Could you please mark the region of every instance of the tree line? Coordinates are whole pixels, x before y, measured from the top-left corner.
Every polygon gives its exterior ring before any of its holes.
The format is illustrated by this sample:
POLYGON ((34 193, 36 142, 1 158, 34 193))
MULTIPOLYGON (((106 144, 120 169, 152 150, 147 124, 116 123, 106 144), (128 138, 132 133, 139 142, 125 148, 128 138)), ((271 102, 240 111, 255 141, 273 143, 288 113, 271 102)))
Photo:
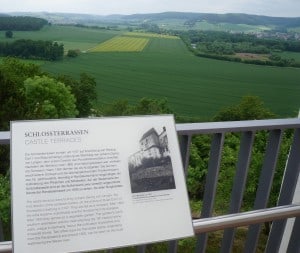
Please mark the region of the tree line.
POLYGON ((233 33, 217 31, 201 31, 192 30, 185 32, 180 32, 180 37, 192 44, 202 44, 207 45, 208 43, 219 42, 227 43, 231 45, 233 50, 236 52, 251 50, 250 46, 255 47, 264 47, 270 51, 279 50, 283 51, 300 52, 300 42, 296 40, 289 40, 287 41, 283 39, 277 39, 259 38, 253 34, 237 33, 233 33))
POLYGON ((6 31, 4 30, 21 31, 31 31, 40 30, 44 26, 48 24, 48 21, 44 19, 40 18, 31 17, 25 16, 18 16, 14 17, 10 16, 0 16, 0 30, 6 31))
POLYGON ((277 54, 280 52, 286 51, 293 52, 300 52, 300 41, 294 40, 290 40, 286 41, 282 39, 277 39, 257 38, 255 35, 242 33, 233 34, 228 32, 206 31, 199 31, 191 30, 184 32, 179 32, 179 35, 191 51, 198 56, 223 60, 234 61, 263 65, 282 66, 300 67, 300 64, 293 59, 284 59, 277 54), (269 55, 268 59, 243 59, 235 54, 238 53, 263 54, 269 55))
POLYGON ((40 40, 36 41, 28 39, 20 39, 22 40, 17 40, 13 42, 4 42, 0 43, 0 56, 12 56, 27 59, 38 59, 51 60, 53 61, 62 59, 64 54, 64 48, 63 44, 59 44, 56 42, 48 41, 44 41, 40 40))

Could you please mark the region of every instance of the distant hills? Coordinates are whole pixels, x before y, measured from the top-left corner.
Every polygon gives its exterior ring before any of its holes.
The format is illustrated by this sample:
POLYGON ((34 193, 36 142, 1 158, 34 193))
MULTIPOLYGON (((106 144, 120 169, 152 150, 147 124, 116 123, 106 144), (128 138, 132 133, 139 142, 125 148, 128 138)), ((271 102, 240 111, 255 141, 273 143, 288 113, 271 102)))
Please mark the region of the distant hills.
MULTIPOLYGON (((300 17, 275 17, 237 13, 220 14, 208 13, 198 13, 176 12, 153 13, 145 14, 121 15, 107 15, 107 16, 83 14, 57 13, 39 12, 40 13, 30 12, 17 12, 15 13, 8 13, 9 15, 16 16, 32 16, 47 19, 50 23, 69 24, 88 24, 96 25, 100 23, 128 24, 142 22, 155 23, 173 20, 177 20, 185 24, 189 24, 191 28, 192 25, 198 22, 206 22, 210 24, 215 24, 224 23, 238 25, 236 24, 241 24, 255 26, 266 26, 273 29, 280 28, 285 28, 283 29, 300 27, 300 17)), ((8 15, 6 13, 0 15, 8 15)))
POLYGON ((300 17, 293 18, 287 17, 274 17, 257 15, 253 15, 238 13, 219 14, 207 13, 195 13, 173 12, 163 12, 165 13, 147 14, 138 14, 123 16, 122 19, 133 20, 152 20, 175 19, 184 19, 190 21, 205 21, 211 23, 222 23, 241 24, 254 25, 277 26, 292 27, 296 27, 300 26, 300 17))

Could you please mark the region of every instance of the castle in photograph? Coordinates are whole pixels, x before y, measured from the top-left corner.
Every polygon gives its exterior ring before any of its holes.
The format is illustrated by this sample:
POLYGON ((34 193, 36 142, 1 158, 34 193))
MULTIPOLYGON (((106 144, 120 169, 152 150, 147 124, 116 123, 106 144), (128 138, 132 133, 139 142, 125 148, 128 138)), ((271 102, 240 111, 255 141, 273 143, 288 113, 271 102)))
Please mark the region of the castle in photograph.
POLYGON ((156 158, 169 157, 170 154, 168 146, 168 140, 166 130, 164 126, 163 129, 161 133, 159 135, 157 132, 154 128, 152 128, 145 133, 141 138, 139 142, 140 146, 140 150, 138 151, 134 154, 129 157, 129 164, 133 167, 138 167, 142 165, 142 162, 145 157, 147 159, 152 158, 156 158))
POLYGON ((167 132, 164 126, 159 134, 153 127, 144 133, 139 141, 139 145, 140 149, 135 153, 130 156, 128 160, 132 192, 139 192, 160 190, 167 189, 174 189, 175 185, 172 166, 170 155, 170 149, 169 151, 167 132))

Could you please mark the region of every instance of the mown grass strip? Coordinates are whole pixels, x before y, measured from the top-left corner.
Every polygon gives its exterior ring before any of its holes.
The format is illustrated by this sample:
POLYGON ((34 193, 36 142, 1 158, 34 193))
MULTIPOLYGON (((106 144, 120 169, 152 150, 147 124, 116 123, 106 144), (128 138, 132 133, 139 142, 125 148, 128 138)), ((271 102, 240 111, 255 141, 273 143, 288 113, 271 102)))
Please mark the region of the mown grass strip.
POLYGON ((139 38, 133 37, 121 36, 119 37, 115 37, 100 44, 88 51, 91 52, 139 52, 143 50, 147 44, 148 44, 149 40, 148 38, 139 38))

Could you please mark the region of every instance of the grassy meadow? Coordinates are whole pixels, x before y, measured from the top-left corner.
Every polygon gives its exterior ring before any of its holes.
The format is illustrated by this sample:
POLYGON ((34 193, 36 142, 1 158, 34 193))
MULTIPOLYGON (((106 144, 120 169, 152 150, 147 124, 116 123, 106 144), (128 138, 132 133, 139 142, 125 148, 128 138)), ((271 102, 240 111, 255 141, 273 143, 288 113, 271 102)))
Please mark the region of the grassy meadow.
POLYGON ((294 52, 282 52, 277 54, 283 58, 292 59, 293 59, 297 62, 300 62, 300 53, 294 52))
POLYGON ((0 36, 0 41, 9 41, 21 39, 44 40, 49 40, 64 44, 65 51, 72 49, 78 49, 84 51, 94 47, 98 44, 114 37, 119 34, 119 32, 113 31, 103 31, 100 29, 93 29, 71 26, 64 26, 54 25, 50 26, 45 26, 42 30, 38 31, 13 31, 13 39, 9 39, 5 38, 3 31, 3 36, 0 36))
POLYGON ((296 116, 300 105, 300 69, 251 65, 208 59, 197 57, 190 53, 182 41, 173 37, 156 36, 134 33, 67 26, 57 26, 53 25, 37 32, 14 32, 14 39, 26 38, 37 39, 48 39, 65 44, 65 50, 72 49, 78 49, 83 52, 76 58, 67 58, 58 62, 43 62, 41 65, 44 70, 54 74, 65 74, 77 77, 82 71, 96 78, 99 103, 109 103, 117 99, 126 99, 133 104, 142 97, 159 98, 167 98, 172 109, 180 115, 195 116, 209 119, 217 113, 221 108, 238 103, 243 95, 254 95, 262 98, 266 106, 281 117, 296 116), (111 45, 108 40, 122 38, 132 38, 132 43, 144 38, 147 42, 141 50, 134 50, 130 52, 119 50, 89 50, 111 45))

